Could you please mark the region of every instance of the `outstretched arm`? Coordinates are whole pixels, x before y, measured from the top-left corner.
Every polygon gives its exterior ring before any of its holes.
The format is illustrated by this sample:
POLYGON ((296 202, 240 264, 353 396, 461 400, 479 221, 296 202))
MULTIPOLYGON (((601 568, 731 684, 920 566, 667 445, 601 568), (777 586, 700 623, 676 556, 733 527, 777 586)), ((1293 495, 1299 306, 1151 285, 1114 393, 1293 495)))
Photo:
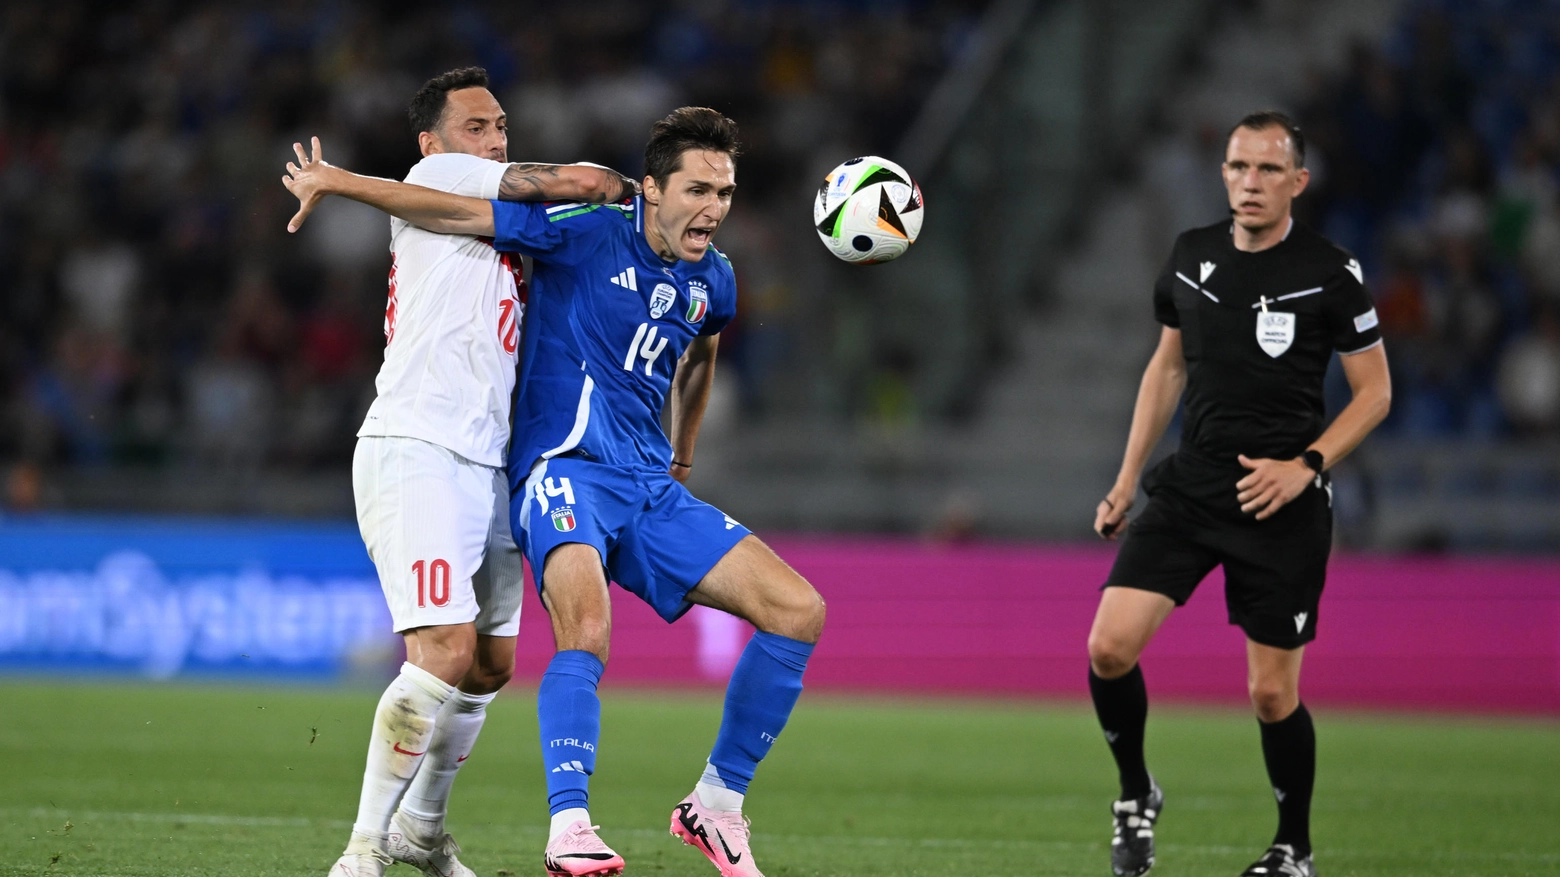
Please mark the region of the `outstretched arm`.
POLYGON ((418 226, 437 233, 491 236, 494 230, 492 207, 488 201, 460 196, 390 180, 359 175, 331 165, 324 161, 319 137, 312 139, 312 155, 306 154, 301 144, 293 144, 299 162, 287 164, 283 184, 300 202, 299 210, 289 222, 287 231, 296 232, 319 202, 329 195, 337 195, 364 203, 418 226))
MULTIPOLYGON (((296 232, 321 199, 328 195, 337 195, 359 201, 435 233, 491 236, 494 230, 491 204, 485 200, 470 198, 394 181, 355 174, 324 162, 319 137, 311 140, 312 156, 305 153, 301 144, 293 144, 299 163, 289 162, 282 183, 299 199, 300 208, 288 225, 289 232, 296 232)), ((637 185, 612 170, 592 165, 546 165, 534 164, 511 164, 501 179, 499 197, 503 200, 576 200, 594 203, 620 199, 637 193, 637 185)))
POLYGON ((1160 342, 1144 373, 1137 398, 1124 457, 1115 485, 1098 507, 1094 528, 1105 539, 1115 539, 1135 498, 1139 480, 1150 455, 1170 423, 1186 384, 1186 369, 1180 329, 1163 326, 1160 342))
POLYGON ((695 444, 712 386, 719 335, 695 337, 679 361, 672 383, 671 394, 672 409, 670 419, 673 460, 670 471, 672 476, 681 482, 691 474, 695 444))

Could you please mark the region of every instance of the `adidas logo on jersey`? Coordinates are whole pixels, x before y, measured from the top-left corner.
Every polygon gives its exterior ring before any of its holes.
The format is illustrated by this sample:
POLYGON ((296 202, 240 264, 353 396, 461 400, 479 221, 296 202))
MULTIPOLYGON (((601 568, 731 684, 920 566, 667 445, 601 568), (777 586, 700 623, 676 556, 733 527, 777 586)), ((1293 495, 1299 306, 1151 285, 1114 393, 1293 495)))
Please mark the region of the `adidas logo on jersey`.
POLYGON ((610 281, 615 285, 632 290, 637 291, 637 281, 634 267, 630 266, 626 270, 611 278, 610 281))

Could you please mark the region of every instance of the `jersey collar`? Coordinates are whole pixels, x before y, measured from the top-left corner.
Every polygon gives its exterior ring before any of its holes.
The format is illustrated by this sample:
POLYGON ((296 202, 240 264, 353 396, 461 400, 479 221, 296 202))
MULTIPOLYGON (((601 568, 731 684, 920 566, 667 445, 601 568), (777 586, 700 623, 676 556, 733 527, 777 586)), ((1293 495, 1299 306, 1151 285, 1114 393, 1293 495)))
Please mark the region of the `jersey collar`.
POLYGON ((1238 253, 1249 256, 1269 252, 1276 249, 1287 241, 1295 226, 1295 221, 1292 214, 1287 219, 1287 224, 1285 232, 1278 242, 1265 250, 1258 251, 1255 253, 1241 250, 1233 244, 1233 235, 1235 224, 1232 222, 1228 228, 1229 241, 1231 249, 1238 253))

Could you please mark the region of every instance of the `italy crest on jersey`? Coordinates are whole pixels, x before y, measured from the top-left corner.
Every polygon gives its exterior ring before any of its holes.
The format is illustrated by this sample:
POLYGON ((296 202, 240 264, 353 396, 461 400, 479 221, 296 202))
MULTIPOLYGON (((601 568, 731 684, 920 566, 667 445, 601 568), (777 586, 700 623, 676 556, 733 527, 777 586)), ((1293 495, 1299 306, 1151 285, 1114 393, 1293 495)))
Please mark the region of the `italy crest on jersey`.
POLYGON ((652 291, 649 302, 649 314, 652 319, 659 320, 666 314, 674 303, 677 295, 675 288, 671 285, 666 283, 658 283, 652 291))
POLYGON ((709 296, 707 288, 701 283, 697 281, 691 281, 689 289, 690 301, 686 316, 686 320, 691 323, 697 323, 703 320, 708 311, 709 296))
POLYGON ((1265 310, 1257 314, 1256 331, 1256 339, 1261 349, 1271 357, 1276 358, 1288 350, 1294 340, 1296 323, 1296 316, 1292 313, 1273 312, 1265 310))
POLYGON ((564 506, 553 510, 550 514, 555 529, 562 532, 569 532, 574 530, 576 526, 576 520, 571 507, 564 506))

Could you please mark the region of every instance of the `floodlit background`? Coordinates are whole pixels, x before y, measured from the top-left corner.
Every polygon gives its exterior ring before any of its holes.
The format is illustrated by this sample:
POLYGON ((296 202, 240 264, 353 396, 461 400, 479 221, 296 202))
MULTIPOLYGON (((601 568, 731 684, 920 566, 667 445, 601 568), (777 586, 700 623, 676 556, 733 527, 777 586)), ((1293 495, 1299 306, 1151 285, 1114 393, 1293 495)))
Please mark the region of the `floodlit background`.
MULTIPOLYGON (((638 176, 648 124, 679 105, 711 105, 739 121, 745 142, 735 208, 718 237, 739 275, 741 314, 727 331, 691 488, 757 530, 826 595, 831 623, 808 678, 815 692, 1082 699, 1085 634, 1113 550, 1091 536, 1092 513, 1118 468, 1139 376, 1156 339, 1150 287, 1177 231, 1225 216, 1218 166, 1227 129, 1246 112, 1273 107, 1295 114, 1308 137, 1312 183, 1298 216, 1359 256, 1380 315, 1395 386, 1392 416, 1335 472, 1336 554, 1303 689, 1313 705, 1530 716, 1518 778, 1560 765, 1554 718, 1560 714, 1560 3, 1548 0, 764 0, 538 3, 11 1, 0 10, 0 671, 25 688, 79 678, 193 678, 243 693, 243 682, 333 684, 374 691, 401 657, 354 521, 348 462, 382 354, 389 221, 348 201, 324 205, 297 237, 284 232, 296 203, 278 182, 294 142, 318 134, 332 163, 397 179, 419 158, 404 106, 423 80, 456 66, 484 65, 510 118, 511 160, 596 161, 638 176), (858 268, 829 258, 809 222, 815 183, 840 160, 874 152, 899 161, 921 182, 929 211, 920 242, 898 263, 858 268)), ((715 691, 746 641, 747 626, 702 608, 671 629, 630 599, 618 600, 611 685, 715 691)), ((1245 699, 1241 635, 1225 624, 1217 573, 1144 658, 1156 699, 1239 704, 1245 699)), ((519 716, 553 645, 534 593, 528 595, 516 683, 519 716)), ((65 753, 65 736, 5 737, 40 766, 65 753)), ((1540 852, 1486 864, 1492 873, 1553 873, 1540 852)), ((1078 718, 1100 794, 1111 775, 1085 713, 1078 718)), ((339 799, 349 802, 362 752, 341 743, 339 799)), ((45 771, 15 807, 42 807, 63 781, 45 771)), ((841 707, 839 735, 872 737, 871 717, 841 707)), ((1466 840, 1468 874, 1497 843, 1488 833, 1466 840)), ((1337 368, 1327 381, 1330 413, 1349 398, 1337 368)), ((1426 759, 1448 758, 1438 729, 1425 733, 1426 759)), ((115 795, 152 785, 124 778, 115 795)), ((155 688, 170 703, 196 694, 155 688)))

